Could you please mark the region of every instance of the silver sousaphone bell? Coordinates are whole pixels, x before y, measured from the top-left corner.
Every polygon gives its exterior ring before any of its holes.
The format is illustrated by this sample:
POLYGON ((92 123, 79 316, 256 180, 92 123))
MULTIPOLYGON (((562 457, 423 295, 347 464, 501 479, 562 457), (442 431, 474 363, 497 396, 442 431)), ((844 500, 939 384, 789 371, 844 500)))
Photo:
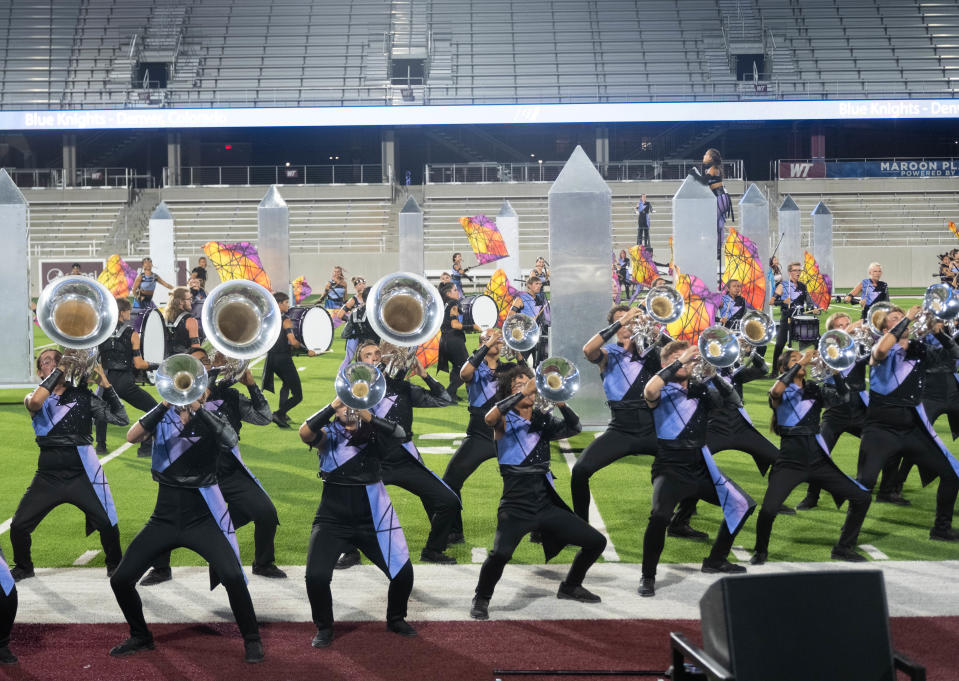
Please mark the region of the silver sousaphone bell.
POLYGON ((209 378, 203 365, 197 358, 187 354, 177 354, 169 357, 162 362, 156 372, 156 388, 162 399, 173 405, 184 406, 192 403, 201 398, 207 389, 209 382, 209 378))
POLYGON ((384 398, 387 389, 386 380, 382 372, 378 368, 371 364, 360 362, 355 362, 346 366, 337 376, 335 380, 335 391, 340 400, 350 408, 357 410, 369 410, 384 398))
POLYGON ((407 272, 399 272, 381 278, 371 288, 366 305, 368 322, 382 340, 401 347, 414 347, 429 341, 436 335, 442 325, 444 305, 437 289, 422 276, 407 272))
POLYGON ((282 325, 282 315, 273 294, 260 284, 247 280, 231 280, 220 284, 210 292, 204 302, 201 315, 203 329, 211 345, 226 357, 241 360, 249 360, 264 354, 273 346, 280 334, 282 325))
POLYGON ((807 367, 807 375, 811 381, 821 382, 833 373, 841 372, 854 365, 859 358, 857 342, 849 333, 839 329, 834 329, 826 332, 821 337, 817 347, 818 357, 807 367))

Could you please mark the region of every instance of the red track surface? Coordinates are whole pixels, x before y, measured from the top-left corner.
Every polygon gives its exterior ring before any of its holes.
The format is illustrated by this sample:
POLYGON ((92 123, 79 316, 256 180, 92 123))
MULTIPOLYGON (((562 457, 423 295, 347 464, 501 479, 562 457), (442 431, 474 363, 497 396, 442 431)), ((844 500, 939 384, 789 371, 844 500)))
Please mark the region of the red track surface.
MULTIPOLYGON (((200 625, 160 624, 153 627, 158 649, 122 659, 109 658, 106 651, 128 635, 125 625, 71 625, 31 624, 15 625, 11 647, 22 658, 19 667, 0 667, 0 678, 32 680, 49 679, 138 681, 175 679, 241 681, 248 679, 355 679, 393 681, 492 680, 494 668, 523 669, 665 669, 669 663, 668 632, 681 631, 700 641, 698 621, 641 620, 575 621, 416 622, 420 637, 408 640, 386 632, 382 623, 339 623, 332 647, 320 651, 309 646, 314 629, 307 623, 268 623, 261 626, 267 660, 253 667, 242 663, 242 643, 233 624, 200 625)), ((929 680, 954 681, 959 675, 959 617, 892 618, 894 646, 927 666, 929 680)), ((784 628, 790 624, 788 613, 783 615, 784 628)))

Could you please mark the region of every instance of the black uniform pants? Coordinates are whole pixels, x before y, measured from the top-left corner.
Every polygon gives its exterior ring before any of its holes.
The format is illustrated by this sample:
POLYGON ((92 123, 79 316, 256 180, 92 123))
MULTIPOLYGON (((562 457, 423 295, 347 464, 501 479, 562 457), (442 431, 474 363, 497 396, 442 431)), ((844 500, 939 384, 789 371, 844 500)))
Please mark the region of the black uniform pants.
POLYGON ((773 372, 778 365, 778 359, 787 344, 791 344, 790 332, 791 320, 788 316, 781 314, 777 332, 772 361, 773 372))
MULTIPOLYGON (((935 473, 939 480, 934 528, 940 530, 946 530, 952 527, 952 517, 959 488, 959 478, 938 446, 928 433, 917 423, 909 428, 868 420, 863 429, 859 453, 857 480, 871 492, 879 474, 891 457, 902 455, 917 465, 935 473)), ((863 501, 851 501, 838 545, 843 548, 852 549, 856 544, 871 501, 870 495, 863 501)))
POLYGON ((469 358, 469 354, 466 347, 465 337, 457 335, 453 335, 440 341, 443 345, 443 351, 449 364, 449 383, 446 390, 451 398, 456 398, 458 389, 463 383, 459 373, 461 368, 469 358))
POLYGON ((341 553, 356 547, 390 579, 387 600, 386 618, 388 622, 405 619, 414 579, 412 565, 408 558, 395 577, 390 578, 390 568, 379 544, 366 489, 363 485, 352 486, 325 484, 321 501, 313 523, 306 564, 305 581, 314 623, 318 630, 331 629, 334 622, 331 583, 334 567, 341 553))
MULTIPOLYGON (((665 545, 666 532, 674 509, 679 502, 692 497, 704 500, 714 505, 720 506, 719 497, 704 465, 702 473, 694 479, 686 476, 674 476, 662 473, 654 474, 652 504, 649 521, 644 535, 642 569, 642 576, 655 578, 660 556, 665 545)), ((718 561, 726 559, 732 546, 735 535, 729 531, 726 521, 723 520, 709 556, 709 560, 718 561)))
MULTIPOLYGON (((277 512, 273 503, 268 494, 249 476, 240 470, 218 480, 219 487, 228 506, 228 510, 235 530, 239 529, 250 522, 254 522, 254 539, 255 551, 253 567, 261 567, 275 564, 275 537, 278 524, 277 512)), ((160 554, 152 563, 153 568, 165 569, 170 567, 171 550, 160 554)))
MULTIPOLYGON (((107 377, 120 398, 138 410, 145 412, 149 411, 158 403, 152 396, 136 384, 132 370, 121 371, 117 370, 107 370, 107 377)), ((96 444, 105 446, 106 440, 107 423, 105 419, 96 421, 96 444)))
MULTIPOLYGON (((865 417, 865 411, 857 411, 851 415, 847 412, 836 414, 827 409, 823 414, 820 431, 828 449, 831 453, 842 433, 849 433, 858 438, 862 438, 862 428, 865 417)), ((811 505, 817 504, 820 496, 821 486, 815 482, 810 481, 806 493, 805 500, 811 505)))
MULTIPOLYGON (((492 429, 484 424, 476 423, 477 419, 482 422, 482 416, 478 414, 471 414, 466 436, 450 460, 444 473, 443 481, 462 499, 461 489, 467 478, 485 461, 496 458, 497 454, 495 443, 492 438, 492 429), (481 432, 479 428, 486 429, 486 433, 481 432)), ((458 508, 454 514, 451 533, 463 534, 462 513, 458 508)))
POLYGON ((39 470, 35 475, 19 504, 11 522, 10 535, 14 564, 24 569, 32 569, 31 546, 31 534, 51 510, 64 503, 72 504, 85 513, 87 524, 87 535, 95 529, 100 533, 100 539, 108 569, 119 565, 122 555, 118 527, 114 526, 84 471, 47 471, 39 470))
POLYGON ((293 361, 292 355, 273 355, 270 360, 272 369, 282 382, 279 398, 278 408, 274 412, 285 416, 290 410, 301 402, 303 397, 302 387, 298 372, 293 361))
MULTIPOLYGON (((707 430, 706 444, 712 454, 730 450, 743 451, 752 457, 760 471, 764 473, 768 468, 774 465, 779 456, 779 450, 775 445, 742 419, 741 415, 737 415, 734 423, 717 427, 711 421, 707 430)), ((683 499, 670 522, 670 527, 679 527, 688 525, 696 510, 698 497, 683 499)))
POLYGON ((591 495, 589 485, 590 477, 603 468, 628 455, 646 455, 655 456, 657 449, 657 441, 654 427, 640 430, 628 430, 615 426, 610 426, 606 431, 589 443, 572 468, 571 479, 571 489, 573 509, 577 516, 588 522, 589 506, 591 495))
POLYGON ((498 522, 492 550, 482 565, 475 592, 478 597, 489 600, 507 564, 519 543, 525 535, 534 530, 549 533, 564 543, 581 547, 574 558, 564 581, 570 587, 580 586, 588 570, 602 553, 606 545, 606 538, 578 516, 561 507, 550 504, 533 515, 522 514, 518 516, 500 508, 497 518, 498 522))
POLYGON ((455 521, 456 514, 461 510, 461 504, 458 495, 448 487, 423 464, 415 460, 405 451, 395 451, 382 461, 382 479, 384 484, 398 486, 419 497, 432 526, 425 545, 425 549, 441 552, 446 548, 448 536, 455 521))
MULTIPOLYGON (((900 492, 913 467, 913 461, 894 456, 883 470, 882 480, 880 484, 880 492, 900 492), (889 472, 889 468, 895 468, 894 472, 889 472)), ((950 401, 939 399, 923 399, 923 405, 929 422, 934 424, 938 418, 946 414, 952 424, 953 419, 959 418, 959 400, 950 401)))
MULTIPOLYGON (((9 594, 4 594, 2 589, 0 589, 0 648, 4 648, 9 646, 10 635, 17 611, 18 603, 18 594, 15 586, 13 586, 9 594)), ((0 551, 0 558, 4 557, 1 549, 0 551)))
POLYGON ((772 527, 777 513, 791 492, 802 482, 810 482, 810 489, 824 489, 834 496, 863 503, 869 499, 869 492, 861 488, 830 463, 814 436, 788 436, 782 438, 782 456, 770 472, 768 484, 757 520, 755 551, 767 553, 772 527))
POLYGON ((650 246, 650 229, 648 223, 641 217, 638 223, 637 239, 636 243, 639 245, 650 246))
POLYGON ((129 625, 131 636, 143 639, 152 637, 143 615, 142 603, 135 586, 157 556, 183 546, 197 553, 210 563, 227 592, 233 614, 245 641, 258 641, 260 637, 255 613, 242 569, 232 546, 224 535, 198 489, 181 488, 160 484, 154 513, 144 527, 131 542, 119 566, 110 581, 117 601, 129 625))

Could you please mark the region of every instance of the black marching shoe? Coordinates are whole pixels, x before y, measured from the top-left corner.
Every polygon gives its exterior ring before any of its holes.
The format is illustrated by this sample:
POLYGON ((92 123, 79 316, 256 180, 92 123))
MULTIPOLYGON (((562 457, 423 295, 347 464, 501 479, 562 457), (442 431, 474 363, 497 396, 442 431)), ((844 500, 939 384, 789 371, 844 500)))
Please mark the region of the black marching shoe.
POLYGON ((284 429, 288 429, 291 427, 288 422, 282 414, 275 412, 270 420, 279 427, 284 429))
POLYGON ((461 532, 451 532, 448 536, 447 541, 448 546, 460 545, 465 544, 465 535, 461 532))
POLYGON ((796 507, 796 511, 809 510, 818 507, 818 500, 805 497, 796 507))
POLYGON ((747 571, 744 566, 732 563, 725 559, 719 560, 713 560, 708 557, 703 561, 701 571, 704 573, 720 573, 731 574, 744 573, 747 571))
POLYGON ((558 589, 557 598, 564 600, 573 600, 584 603, 597 603, 601 602, 601 598, 586 589, 581 585, 573 587, 566 584, 566 582, 561 582, 558 589))
POLYGON ((98 443, 95 448, 95 452, 98 456, 107 454, 108 450, 106 444, 98 443))
POLYGON ((8 646, 0 647, 0 664, 5 665, 13 665, 18 663, 18 659, 10 650, 8 646))
POLYGON ((796 515, 796 510, 783 504, 777 511, 777 515, 796 515))
POLYGON ((489 599, 485 599, 478 596, 475 596, 472 602, 470 613, 471 618, 478 620, 488 620, 489 616, 488 611, 489 599))
POLYGON ((420 555, 420 560, 424 562, 436 564, 446 564, 450 565, 458 563, 455 557, 449 556, 442 552, 429 549, 423 548, 420 555))
POLYGON ((326 648, 330 646, 334 637, 333 630, 332 628, 325 628, 327 629, 318 630, 314 636, 311 643, 312 647, 319 649, 326 648))
POLYGON ((952 528, 941 529, 937 528, 931 528, 929 535, 930 540, 952 542, 959 541, 959 534, 952 528))
POLYGON ((837 545, 831 550, 831 558, 835 560, 841 560, 849 562, 865 562, 867 561, 866 557, 860 554, 853 549, 839 546, 837 545))
POLYGON ((655 577, 642 577, 638 592, 641 597, 655 597, 655 577))
POLYGON ((152 637, 144 639, 135 637, 131 637, 113 648, 109 652, 110 655, 116 657, 123 657, 131 655, 141 651, 154 649, 154 641, 152 637))
POLYGON ((706 532, 698 531, 693 528, 688 524, 683 525, 671 526, 667 527, 667 535, 671 537, 685 538, 703 541, 709 541, 709 536, 706 532))
POLYGON ((893 492, 891 493, 880 493, 876 495, 875 501, 878 503, 887 503, 900 506, 907 506, 912 505, 910 501, 897 492, 893 492))
POLYGON ((768 559, 768 552, 764 551, 756 551, 750 560, 750 565, 762 565, 766 563, 768 559))
POLYGON ((359 551, 355 549, 345 553, 340 556, 335 565, 334 568, 338 570, 347 569, 360 564, 361 560, 359 551))
POLYGON ((142 586, 150 586, 173 580, 172 579, 172 570, 169 566, 165 568, 152 568, 148 574, 138 583, 142 586))
POLYGON ((19 566, 15 566, 10 571, 11 575, 16 582, 19 582, 25 579, 32 578, 36 575, 33 568, 24 568, 19 566))
POLYGON ((287 574, 273 563, 262 566, 253 564, 252 571, 254 575, 256 575, 268 578, 279 579, 287 578, 287 574))
POLYGON ((257 640, 253 641, 245 641, 244 644, 245 651, 244 656, 244 662, 251 664, 255 664, 263 661, 265 657, 264 650, 261 641, 257 640))
POLYGON ((415 637, 418 635, 415 629, 403 619, 386 622, 386 629, 391 632, 409 638, 415 637))

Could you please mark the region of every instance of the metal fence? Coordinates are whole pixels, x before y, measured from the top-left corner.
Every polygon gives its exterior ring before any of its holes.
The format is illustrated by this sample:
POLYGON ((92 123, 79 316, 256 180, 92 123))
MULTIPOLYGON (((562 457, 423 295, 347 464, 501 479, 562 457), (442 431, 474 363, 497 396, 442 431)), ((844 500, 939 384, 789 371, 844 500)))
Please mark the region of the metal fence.
POLYGON ((189 166, 179 168, 179 177, 168 167, 163 167, 163 186, 215 186, 288 185, 362 184, 381 184, 389 182, 389 178, 384 179, 383 166, 378 164, 299 165, 288 164, 280 166, 189 166))
POLYGON ((5 168, 17 186, 21 189, 61 189, 67 187, 100 188, 128 188, 137 176, 133 170, 128 168, 81 168, 75 169, 72 183, 66 183, 70 175, 61 168, 5 168))
MULTIPOLYGON (((566 163, 562 161, 543 161, 535 163, 510 163, 480 162, 460 164, 426 164, 424 176, 427 184, 522 182, 554 182, 566 163)), ((594 164, 606 181, 618 181, 683 180, 694 167, 701 168, 701 160, 679 159, 677 160, 649 161, 642 160, 626 161, 604 164, 594 164)), ((723 163, 723 177, 729 179, 745 179, 742 160, 730 160, 723 163)))

